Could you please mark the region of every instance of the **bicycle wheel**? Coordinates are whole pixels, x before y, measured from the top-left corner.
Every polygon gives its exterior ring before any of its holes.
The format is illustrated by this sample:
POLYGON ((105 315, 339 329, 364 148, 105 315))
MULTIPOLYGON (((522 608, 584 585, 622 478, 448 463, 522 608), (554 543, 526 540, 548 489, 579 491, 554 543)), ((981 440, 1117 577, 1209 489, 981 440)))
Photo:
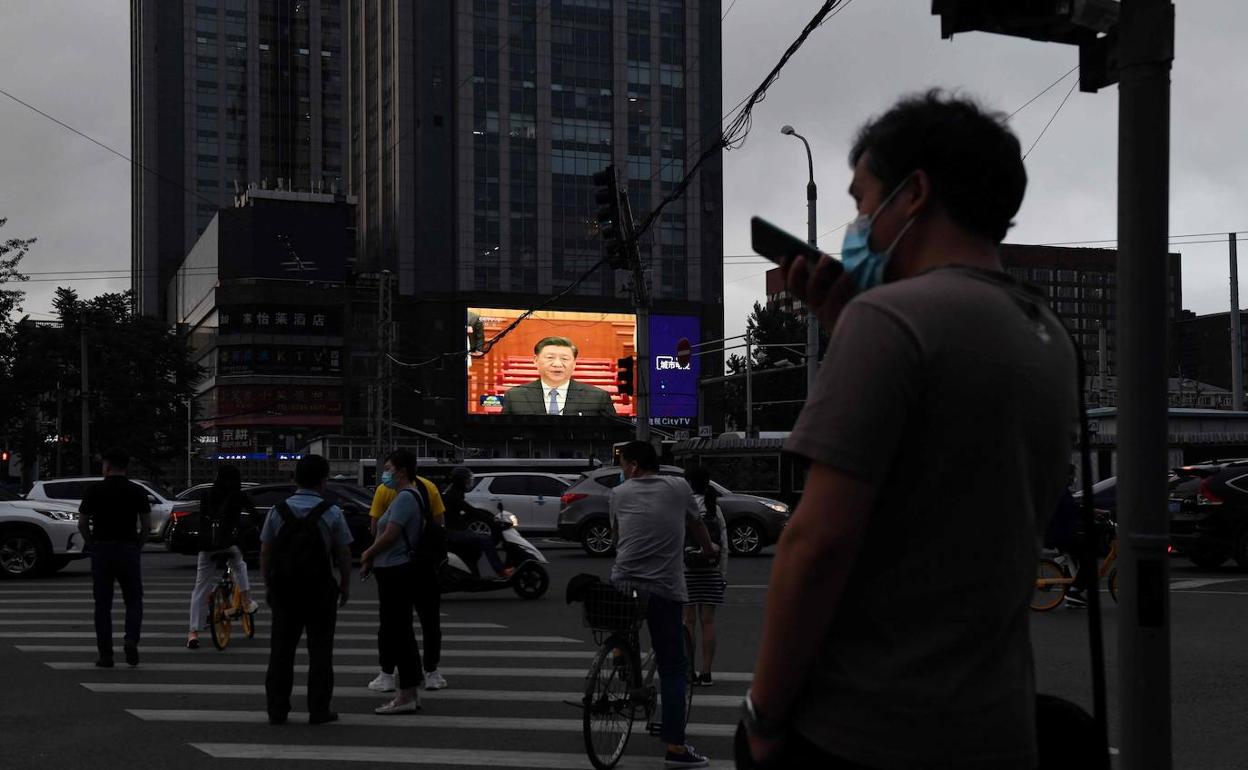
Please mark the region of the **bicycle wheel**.
POLYGON ((1119 571, 1115 566, 1110 572, 1108 579, 1109 593, 1116 604, 1118 601, 1118 581, 1119 571))
POLYGON ((255 613, 247 612, 243 602, 242 591, 236 584, 233 597, 233 607, 239 608, 239 615, 243 632, 247 639, 253 639, 255 634, 255 613))
POLYGON ((687 728, 690 719, 694 688, 693 683, 696 672, 694 653, 693 640, 688 627, 682 627, 684 645, 686 657, 686 680, 685 724, 687 728))
POLYGON ((1038 567, 1037 578, 1030 603, 1030 609, 1037 611, 1046 611, 1054 609, 1061 604, 1071 583, 1069 578, 1061 567, 1054 561, 1050 559, 1041 559, 1038 567))
POLYGON ((214 646, 217 650, 224 650, 229 643, 231 631, 231 622, 229 616, 231 604, 228 593, 222 586, 216 586, 209 595, 209 614, 211 635, 214 646))
POLYGON ((602 770, 613 768, 622 758, 631 734, 634 718, 634 711, 629 692, 631 683, 636 679, 632 671, 632 653, 628 641, 621 635, 613 635, 604 642, 593 660, 586 679, 583 701, 583 736, 588 757, 595 768, 602 770))

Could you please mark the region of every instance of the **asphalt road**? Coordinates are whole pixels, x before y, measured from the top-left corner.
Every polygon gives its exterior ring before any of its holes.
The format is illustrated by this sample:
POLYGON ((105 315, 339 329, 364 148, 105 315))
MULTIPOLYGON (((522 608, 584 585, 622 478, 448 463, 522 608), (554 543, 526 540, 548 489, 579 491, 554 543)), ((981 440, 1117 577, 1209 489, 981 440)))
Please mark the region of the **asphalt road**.
MULTIPOLYGON (((588 767, 582 744, 579 707, 563 702, 576 700, 595 645, 575 606, 566 606, 562 593, 568 579, 581 571, 604 575, 609 563, 585 557, 577 547, 540 541, 551 563, 552 587, 545 599, 527 602, 508 592, 443 599, 445 691, 429 694, 419 716, 376 717, 370 711, 386 699, 364 688, 375 672, 376 595, 373 583, 359 584, 337 627, 335 707, 344 717, 336 724, 312 728, 301 722, 303 676, 297 675, 292 723, 270 728, 264 714, 263 679, 267 653, 266 615, 261 610, 256 640, 235 639, 227 651, 217 652, 206 639, 198 652, 184 649, 187 600, 194 576, 193 559, 152 550, 145 554, 146 614, 140 667, 96 670, 87 563, 78 561, 54 577, 0 583, 0 768, 220 768, 225 763, 283 768, 328 762, 355 766, 494 767, 588 767)), ((1174 767, 1207 770, 1244 767, 1248 744, 1242 721, 1248 653, 1242 644, 1248 622, 1248 575, 1236 571, 1202 572, 1177 559, 1172 564, 1174 767)), ((732 559, 727 607, 722 608, 715 687, 696 691, 689 739, 724 767, 730 767, 730 738, 759 640, 762 608, 772 557, 732 559)), ((1089 704, 1090 700, 1085 612, 1061 608, 1032 616, 1039 689, 1089 704)), ((1111 692, 1112 742, 1116 744, 1117 606, 1104 608, 1111 692)), ((623 767, 659 767, 660 747, 656 739, 635 732, 623 767)))

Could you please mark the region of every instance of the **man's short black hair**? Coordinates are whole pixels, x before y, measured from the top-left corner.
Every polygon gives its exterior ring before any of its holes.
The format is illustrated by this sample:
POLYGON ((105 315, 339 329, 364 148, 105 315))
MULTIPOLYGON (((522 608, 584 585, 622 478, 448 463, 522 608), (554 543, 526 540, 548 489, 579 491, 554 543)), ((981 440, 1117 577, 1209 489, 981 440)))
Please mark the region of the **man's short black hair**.
POLYGON ((112 469, 127 471, 130 459, 129 453, 125 449, 118 447, 112 447, 102 452, 101 459, 105 462, 109 464, 112 469))
POLYGON ((572 340, 564 337, 554 336, 541 339, 534 345, 534 354, 538 355, 544 347, 552 346, 569 347, 572 351, 575 360, 579 355, 579 350, 572 340))
POLYGON ((410 450, 404 449, 396 449, 389 454, 387 459, 395 469, 403 471, 407 476, 409 480, 415 480, 417 473, 417 461, 415 456, 410 450))
POLYGON ((622 461, 636 462, 642 470, 657 472, 660 468, 658 455, 653 445, 648 442, 640 441, 630 441, 621 448, 620 455, 622 461))
POLYGON ((295 472, 295 482, 300 488, 313 489, 317 487, 328 478, 330 469, 328 461, 322 455, 308 454, 297 461, 295 472))
POLYGON ((1003 241, 1023 200, 1027 179, 1018 139, 1006 125, 1007 116, 987 111, 970 99, 948 95, 938 89, 903 99, 883 114, 861 127, 849 155, 851 168, 866 154, 869 169, 890 193, 916 170, 923 169, 931 181, 934 198, 960 227, 998 243, 1003 241))

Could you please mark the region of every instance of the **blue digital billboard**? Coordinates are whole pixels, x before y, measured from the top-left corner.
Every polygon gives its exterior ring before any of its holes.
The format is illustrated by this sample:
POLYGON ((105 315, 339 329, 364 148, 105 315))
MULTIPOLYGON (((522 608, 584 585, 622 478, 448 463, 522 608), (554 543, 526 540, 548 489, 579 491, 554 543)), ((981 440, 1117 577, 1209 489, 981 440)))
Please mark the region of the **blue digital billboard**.
POLYGON ((651 423, 655 425, 686 428, 693 426, 698 415, 698 383, 700 375, 700 362, 696 354, 683 367, 677 359, 677 347, 680 340, 686 339, 695 346, 700 340, 700 318, 691 316, 651 315, 650 320, 650 360, 649 365, 651 404, 651 423))

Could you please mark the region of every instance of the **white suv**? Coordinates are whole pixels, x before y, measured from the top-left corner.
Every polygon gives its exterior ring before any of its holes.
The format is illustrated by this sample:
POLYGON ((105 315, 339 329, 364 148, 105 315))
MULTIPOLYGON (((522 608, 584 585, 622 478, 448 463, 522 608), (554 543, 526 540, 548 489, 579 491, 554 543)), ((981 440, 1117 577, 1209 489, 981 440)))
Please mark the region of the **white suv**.
POLYGON ((0 577, 27 577, 54 572, 64 567, 71 561, 85 556, 82 550, 83 539, 78 529, 78 514, 74 508, 47 501, 27 501, 10 492, 0 489, 0 577))
MULTIPOLYGON (((26 496, 27 500, 43 500, 57 502, 77 510, 89 485, 103 480, 103 477, 81 477, 36 481, 26 496)), ((188 503, 176 500, 173 495, 161 487, 150 482, 136 479, 129 479, 146 490, 151 508, 151 521, 150 540, 162 540, 165 528, 175 507, 182 509, 196 507, 196 503, 188 503)))

